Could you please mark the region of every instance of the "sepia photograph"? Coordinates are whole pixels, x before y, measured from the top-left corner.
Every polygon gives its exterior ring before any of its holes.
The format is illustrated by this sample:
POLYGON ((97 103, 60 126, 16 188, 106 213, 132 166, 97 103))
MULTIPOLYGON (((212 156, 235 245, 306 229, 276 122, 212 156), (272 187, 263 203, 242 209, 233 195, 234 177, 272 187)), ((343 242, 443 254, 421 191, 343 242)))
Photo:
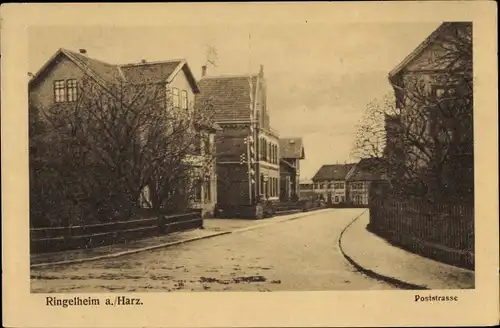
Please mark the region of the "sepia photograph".
MULTIPOLYGON (((498 230, 495 241, 482 232, 499 215, 480 209, 486 203, 498 205, 498 190, 490 193, 496 157, 496 130, 486 124, 496 122, 493 103, 483 103, 495 66, 486 68, 477 44, 485 44, 485 25, 457 4, 457 15, 440 15, 428 5, 429 18, 410 17, 410 5, 397 16, 397 2, 362 20, 355 10, 333 13, 341 4, 262 4, 245 4, 241 6, 170 4, 151 6, 149 25, 146 6, 109 5, 88 11, 87 19, 78 18, 76 5, 53 7, 54 22, 23 24, 22 48, 26 65, 5 65, 4 49, 15 42, 13 36, 5 42, 4 32, 15 25, 13 15, 2 26, 2 72, 18 72, 19 98, 26 98, 25 108, 18 108, 18 145, 13 147, 14 125, 4 121, 4 112, 12 110, 2 101, 2 151, 22 152, 22 161, 9 160, 19 173, 1 176, 11 187, 2 187, 2 203, 12 210, 12 199, 22 202, 23 211, 8 217, 23 226, 5 233, 17 239, 16 261, 24 261, 18 278, 23 277, 27 295, 46 311, 107 308, 133 313, 153 302, 149 295, 165 297, 168 313, 210 312, 210 307, 187 309, 188 297, 197 297, 220 308, 212 313, 234 318, 234 325, 253 321, 230 310, 244 305, 236 297, 261 297, 274 307, 288 298, 296 314, 302 304, 305 317, 314 317, 306 308, 318 306, 320 292, 338 301, 347 295, 345 308, 358 298, 358 308, 377 312, 376 298, 400 295, 400 306, 423 308, 417 313, 435 313, 478 302, 478 297, 468 299, 491 274, 482 268, 493 268, 498 279, 498 263, 489 267, 483 256, 498 254, 498 230), (4 146, 4 137, 10 135, 10 147, 4 146), (114 7, 118 23, 110 18, 114 7)), ((13 88, 2 75, 2 95, 12 95, 13 88)), ((45 11, 31 7, 26 18, 45 11)), ((280 321, 281 326, 306 322, 280 321)), ((331 299, 319 307, 321 312, 327 308, 331 299)), ((140 325, 162 325, 161 320, 140 325)), ((345 325, 354 318, 336 321, 345 325)))
POLYGON ((328 31, 317 26, 226 28, 189 27, 185 28, 127 28, 29 27, 29 102, 30 232, 31 287, 33 292, 148 291, 274 291, 474 288, 474 167, 472 22, 440 22, 436 23, 345 24, 328 31), (374 49, 369 57, 359 43, 374 49))

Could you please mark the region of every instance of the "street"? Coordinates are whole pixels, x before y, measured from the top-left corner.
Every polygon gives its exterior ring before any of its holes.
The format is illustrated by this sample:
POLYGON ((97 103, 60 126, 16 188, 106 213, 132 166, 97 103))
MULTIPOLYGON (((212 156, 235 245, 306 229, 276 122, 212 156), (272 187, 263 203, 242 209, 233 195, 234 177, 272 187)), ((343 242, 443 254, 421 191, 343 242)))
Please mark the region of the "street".
POLYGON ((394 289, 391 285, 370 278, 356 271, 345 259, 339 249, 338 242, 341 231, 365 209, 332 209, 301 218, 274 224, 247 231, 224 235, 171 247, 120 257, 115 259, 39 269, 31 269, 31 292, 104 292, 123 291, 127 292, 168 291, 300 291, 394 289))

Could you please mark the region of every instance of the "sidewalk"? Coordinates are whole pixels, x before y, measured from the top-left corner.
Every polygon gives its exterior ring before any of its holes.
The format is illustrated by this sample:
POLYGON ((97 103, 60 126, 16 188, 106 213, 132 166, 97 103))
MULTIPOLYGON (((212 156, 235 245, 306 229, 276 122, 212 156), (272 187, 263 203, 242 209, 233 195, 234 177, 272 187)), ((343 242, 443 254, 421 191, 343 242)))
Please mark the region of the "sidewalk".
POLYGON ((89 249, 38 254, 32 254, 30 258, 32 268, 59 265, 78 263, 116 257, 180 244, 197 240, 214 237, 226 234, 242 232, 263 227, 269 225, 313 215, 325 209, 314 211, 297 213, 258 220, 228 219, 204 219, 204 229, 198 229, 175 233, 167 235, 132 241, 128 243, 112 245, 89 249))
POLYGON ((463 289, 474 288, 474 272, 432 260, 401 249, 391 245, 383 239, 365 229, 369 221, 369 214, 367 210, 348 227, 344 231, 339 240, 339 244, 346 259, 361 271, 376 278, 397 284, 404 285, 408 288, 417 289, 463 289))

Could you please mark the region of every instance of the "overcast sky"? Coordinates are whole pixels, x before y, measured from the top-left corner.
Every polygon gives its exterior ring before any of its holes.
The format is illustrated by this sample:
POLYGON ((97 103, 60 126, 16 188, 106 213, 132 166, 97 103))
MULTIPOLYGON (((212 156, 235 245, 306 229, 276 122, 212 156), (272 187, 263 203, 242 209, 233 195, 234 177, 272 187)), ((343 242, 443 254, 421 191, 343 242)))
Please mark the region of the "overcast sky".
POLYGON ((306 158, 302 163, 301 179, 311 178, 321 165, 350 161, 349 155, 358 123, 368 102, 391 91, 387 78, 388 72, 393 68, 437 27, 440 23, 370 23, 358 24, 295 23, 291 25, 225 25, 149 27, 43 27, 29 28, 29 71, 34 73, 61 47, 73 50, 86 48, 90 57, 113 63, 139 62, 142 58, 150 61, 185 58, 198 79, 205 59, 207 44, 213 45, 218 51, 218 68, 208 67, 208 75, 258 73, 259 65, 263 65, 268 87, 268 107, 271 118, 271 125, 284 137, 291 136, 304 138, 306 158))

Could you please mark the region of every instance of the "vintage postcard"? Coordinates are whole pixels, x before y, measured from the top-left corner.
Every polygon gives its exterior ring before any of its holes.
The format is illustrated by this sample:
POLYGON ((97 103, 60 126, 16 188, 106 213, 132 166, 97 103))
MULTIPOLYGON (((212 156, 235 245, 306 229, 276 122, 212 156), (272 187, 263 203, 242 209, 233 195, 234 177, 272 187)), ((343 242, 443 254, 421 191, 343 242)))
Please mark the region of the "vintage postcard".
POLYGON ((4 321, 8 327, 90 327, 424 326, 487 325, 499 323, 497 71, 496 4, 484 1, 438 2, 82 4, 12 4, 1 7, 2 182, 4 321))

